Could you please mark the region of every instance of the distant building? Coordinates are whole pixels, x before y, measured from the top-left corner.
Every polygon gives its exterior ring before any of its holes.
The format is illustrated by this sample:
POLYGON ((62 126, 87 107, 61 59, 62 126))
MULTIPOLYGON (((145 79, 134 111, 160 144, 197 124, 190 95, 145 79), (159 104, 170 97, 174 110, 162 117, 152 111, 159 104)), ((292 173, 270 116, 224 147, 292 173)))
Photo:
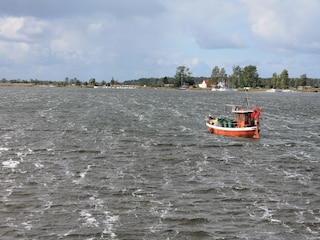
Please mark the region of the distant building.
POLYGON ((298 90, 305 90, 312 89, 312 86, 298 86, 298 90))
POLYGON ((207 88, 207 86, 208 80, 206 79, 207 80, 203 80, 203 81, 200 85, 199 83, 199 88, 207 88))

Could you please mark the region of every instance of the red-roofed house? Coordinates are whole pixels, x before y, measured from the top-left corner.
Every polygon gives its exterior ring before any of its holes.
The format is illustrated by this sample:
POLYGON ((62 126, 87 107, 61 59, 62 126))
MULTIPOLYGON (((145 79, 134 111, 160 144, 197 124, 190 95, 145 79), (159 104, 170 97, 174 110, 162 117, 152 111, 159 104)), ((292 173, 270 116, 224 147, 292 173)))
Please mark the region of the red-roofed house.
POLYGON ((199 88, 207 88, 208 79, 206 79, 204 80, 203 81, 200 85, 199 83, 199 88))

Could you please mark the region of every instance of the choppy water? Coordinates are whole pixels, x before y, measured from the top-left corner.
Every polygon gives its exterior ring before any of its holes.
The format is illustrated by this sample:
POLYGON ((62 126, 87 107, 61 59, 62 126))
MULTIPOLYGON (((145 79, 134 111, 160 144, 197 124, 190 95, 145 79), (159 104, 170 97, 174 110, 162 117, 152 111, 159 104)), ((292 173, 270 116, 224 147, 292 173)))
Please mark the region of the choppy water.
POLYGON ((224 111, 224 104, 240 101, 241 92, 230 92, 154 90, 71 89, 61 88, 23 88, 5 87, 0 89, 0 170, 0 240, 19 239, 319 239, 320 233, 320 95, 316 93, 250 93, 251 103, 263 107, 260 140, 224 137, 208 134, 205 125, 205 119, 208 114, 216 115, 224 111))

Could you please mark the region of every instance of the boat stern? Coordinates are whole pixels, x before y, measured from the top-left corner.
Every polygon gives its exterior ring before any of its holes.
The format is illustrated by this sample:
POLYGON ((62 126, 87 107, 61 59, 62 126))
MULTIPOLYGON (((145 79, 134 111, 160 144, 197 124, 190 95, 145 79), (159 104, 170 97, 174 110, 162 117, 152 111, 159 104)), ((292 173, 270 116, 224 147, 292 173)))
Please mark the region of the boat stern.
POLYGON ((258 139, 260 138, 259 131, 260 133, 259 126, 259 122, 257 118, 254 123, 256 127, 253 137, 253 138, 258 139))

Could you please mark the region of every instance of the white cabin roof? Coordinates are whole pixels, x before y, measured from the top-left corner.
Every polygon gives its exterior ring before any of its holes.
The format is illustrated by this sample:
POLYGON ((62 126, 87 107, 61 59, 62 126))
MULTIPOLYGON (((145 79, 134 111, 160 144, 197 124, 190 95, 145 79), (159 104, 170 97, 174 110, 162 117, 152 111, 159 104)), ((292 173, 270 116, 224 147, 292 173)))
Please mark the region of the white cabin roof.
POLYGON ((237 110, 232 110, 233 113, 237 113, 241 114, 246 113, 251 113, 254 111, 252 110, 244 109, 241 109, 237 110))

